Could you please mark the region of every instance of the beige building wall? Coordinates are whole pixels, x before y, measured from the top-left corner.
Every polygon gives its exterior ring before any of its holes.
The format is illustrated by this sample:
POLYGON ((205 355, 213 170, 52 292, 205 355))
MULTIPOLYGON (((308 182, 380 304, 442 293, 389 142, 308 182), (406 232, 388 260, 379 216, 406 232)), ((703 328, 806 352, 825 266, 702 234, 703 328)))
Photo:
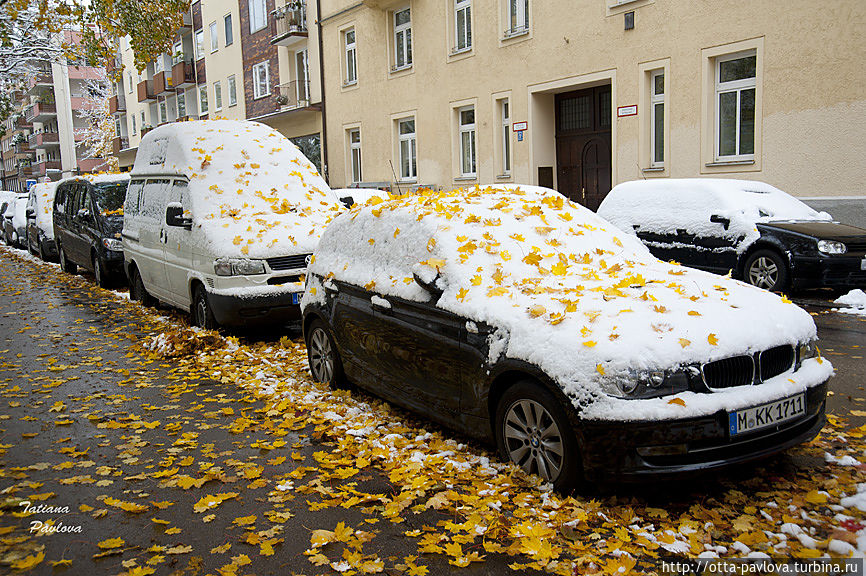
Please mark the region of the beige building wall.
POLYGON ((454 0, 393 2, 383 1, 323 0, 327 121, 331 186, 344 186, 351 181, 348 129, 361 129, 363 181, 391 182, 398 171, 396 119, 408 115, 416 118, 418 184, 452 187, 496 182, 539 183, 539 167, 552 166, 556 186, 555 94, 606 84, 611 86, 611 184, 639 178, 716 176, 763 180, 799 196, 860 196, 866 193, 866 69, 863 64, 866 4, 860 0, 844 0, 818 5, 802 0, 781 4, 765 2, 658 0, 619 1, 607 0, 529 0, 529 33, 505 39, 507 0, 472 1, 472 50, 454 55, 454 0), (736 163, 719 163, 714 156, 715 122, 715 58, 745 50, 757 54, 755 144, 753 159, 736 163), (662 169, 650 166, 650 70, 665 70, 665 155, 662 169), (461 179, 456 107, 475 105, 477 177, 461 179), (393 12, 407 6, 411 7, 413 62, 411 68, 394 72, 393 12), (528 122, 521 142, 511 133, 511 176, 503 177, 501 154, 501 124, 496 99, 508 97, 511 123, 528 122), (356 30, 358 80, 355 86, 345 86, 344 38, 346 29, 356 30), (637 114, 617 118, 617 107, 637 106, 637 114), (626 12, 634 12, 634 29, 625 30, 626 12))

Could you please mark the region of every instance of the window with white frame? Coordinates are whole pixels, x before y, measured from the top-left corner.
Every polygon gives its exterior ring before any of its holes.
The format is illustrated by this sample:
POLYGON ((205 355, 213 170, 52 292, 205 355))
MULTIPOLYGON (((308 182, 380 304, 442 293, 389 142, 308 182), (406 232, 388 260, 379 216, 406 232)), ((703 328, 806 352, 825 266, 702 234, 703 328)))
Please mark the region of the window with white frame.
POLYGON ((199 95, 199 115, 203 116, 208 114, 208 102, 207 85, 201 85, 198 87, 199 95))
POLYGON ((507 28, 505 32, 506 38, 511 36, 518 35, 528 31, 529 25, 529 0, 505 0, 508 2, 507 19, 507 28))
POLYGON ((158 55, 154 61, 154 75, 165 71, 164 63, 162 55, 158 55))
POLYGON ((164 100, 159 102, 159 116, 160 124, 167 122, 167 108, 166 101, 164 100))
POLYGON ((198 29, 200 30, 195 31, 195 51, 196 59, 200 59, 204 57, 204 33, 203 29, 198 29))
POLYGON ((142 110, 140 113, 141 125, 143 129, 146 125, 145 111, 142 110))
POLYGON ((210 42, 211 52, 216 52, 219 47, 219 41, 217 24, 215 21, 209 24, 210 42))
POLYGON ((753 160, 755 148, 755 128, 757 57, 754 52, 718 57, 715 62, 715 160, 722 161, 753 160))
POLYGON ((232 15, 230 14, 224 15, 225 46, 230 46, 233 42, 233 34, 232 15))
POLYGON ((237 96, 236 79, 235 75, 232 75, 227 78, 227 87, 228 91, 229 107, 237 105, 237 96))
POLYGON ((131 94, 133 91, 133 76, 131 71, 127 71, 128 87, 128 92, 131 94))
POLYGON ((135 135, 137 134, 136 116, 135 115, 131 115, 132 130, 132 134, 135 135))
POLYGON ((268 60, 254 65, 252 70, 253 78, 254 98, 257 99, 270 95, 269 64, 268 60))
POLYGON ((362 181, 361 160, 361 142, 360 129, 356 128, 348 131, 350 150, 351 171, 352 177, 352 183, 358 183, 362 181))
POLYGON ((412 32, 410 8, 407 8, 394 12, 394 48, 395 54, 394 69, 397 70, 412 66, 412 32))
POLYGON ((461 176, 466 177, 472 177, 476 176, 476 137, 475 114, 474 106, 470 106, 458 109, 458 119, 460 150, 460 168, 461 176))
POLYGON ((216 80, 213 84, 214 96, 214 111, 220 111, 222 108, 222 95, 221 82, 216 80))
POLYGON ((356 42, 356 34, 354 28, 346 30, 344 34, 345 50, 346 74, 345 85, 355 84, 357 80, 356 42))
POLYGON ((266 27, 267 23, 267 15, 266 0, 249 0, 249 5, 250 33, 254 33, 266 27))
POLYGON ((176 64, 184 59, 183 46, 182 41, 178 41, 173 45, 172 62, 173 65, 176 64))
POLYGON ((305 49, 295 53, 298 105, 300 106, 309 101, 309 82, 308 59, 308 51, 305 49))
POLYGON ((655 71, 650 74, 650 134, 651 148, 650 167, 663 167, 664 163, 664 128, 665 106, 665 78, 664 69, 655 71))
POLYGON ((455 42, 454 51, 459 52, 469 50, 472 46, 471 23, 471 0, 455 0, 455 42))
POLYGON ((115 119, 115 136, 119 138, 122 134, 121 129, 121 121, 119 117, 115 119))
POLYGON ((187 114, 186 107, 185 90, 181 90, 177 92, 177 112, 178 118, 184 118, 187 114))
POLYGON ((510 103, 508 98, 499 99, 499 110, 501 123, 500 128, 501 175, 505 176, 510 175, 511 169, 511 130, 510 107, 510 103))
POLYGON ((399 164, 400 162, 400 176, 401 180, 413 180, 417 179, 416 150, 417 145, 416 140, 415 121, 414 117, 398 120, 399 164))

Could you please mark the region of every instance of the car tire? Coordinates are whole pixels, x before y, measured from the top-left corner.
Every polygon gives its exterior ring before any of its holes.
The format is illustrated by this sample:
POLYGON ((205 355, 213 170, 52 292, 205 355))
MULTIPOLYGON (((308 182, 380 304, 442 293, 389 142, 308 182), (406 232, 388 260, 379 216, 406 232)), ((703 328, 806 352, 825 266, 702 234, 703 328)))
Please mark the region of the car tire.
POLYGON ((193 324, 204 329, 214 330, 218 328, 218 324, 208 301, 206 292, 203 287, 199 286, 196 289, 191 312, 193 324))
POLYGON ((789 283, 789 273, 787 265, 780 254, 774 250, 762 249, 754 252, 747 258, 744 268, 744 280, 748 283, 767 290, 777 292, 787 290, 789 283))
POLYGON ((331 335, 323 321, 316 319, 311 324, 305 335, 305 339, 311 376, 312 374, 314 381, 327 383, 333 389, 349 389, 339 352, 331 335))
POLYGON ((144 307, 155 307, 157 303, 157 300, 147 292, 141 276, 137 269, 133 269, 130 281, 130 300, 141 302, 144 307))
POLYGON ((74 263, 68 260, 65 251, 62 246, 58 245, 58 254, 60 265, 61 270, 66 273, 71 274, 77 274, 77 265, 74 263))
POLYGON ((522 380, 509 387, 498 401, 495 415, 494 428, 496 444, 502 458, 519 466, 527 472, 536 474, 551 482, 556 490, 565 493, 571 492, 583 483, 583 469, 579 446, 565 408, 553 394, 538 383, 531 380, 522 380))
POLYGON ((95 280, 98 286, 105 289, 109 288, 111 285, 110 279, 101 260, 98 256, 94 255, 93 260, 93 268, 95 280))

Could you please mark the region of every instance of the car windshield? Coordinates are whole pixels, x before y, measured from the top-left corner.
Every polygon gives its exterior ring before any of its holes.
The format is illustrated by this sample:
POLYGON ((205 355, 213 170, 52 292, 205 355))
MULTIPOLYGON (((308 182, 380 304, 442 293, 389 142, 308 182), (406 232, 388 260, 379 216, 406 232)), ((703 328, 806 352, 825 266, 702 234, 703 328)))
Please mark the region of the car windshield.
POLYGON ((113 213, 120 214, 125 200, 127 186, 128 182, 124 182, 104 183, 95 185, 95 198, 97 206, 104 214, 109 215, 113 213))

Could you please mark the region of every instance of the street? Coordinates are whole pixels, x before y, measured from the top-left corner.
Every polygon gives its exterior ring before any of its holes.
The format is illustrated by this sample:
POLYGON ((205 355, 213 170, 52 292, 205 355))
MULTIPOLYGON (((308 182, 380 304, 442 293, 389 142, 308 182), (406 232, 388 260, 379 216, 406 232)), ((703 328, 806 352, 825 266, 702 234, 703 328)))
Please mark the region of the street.
POLYGON ((88 574, 439 574, 464 568, 467 574, 653 572, 661 558, 685 555, 743 556, 755 552, 788 557, 861 555, 866 546, 866 498, 847 500, 866 479, 863 438, 866 434, 865 318, 834 313, 826 302, 811 297, 802 301, 817 322, 822 353, 836 368, 828 401, 828 424, 816 440, 757 464, 663 485, 609 487, 562 498, 516 467, 504 464, 492 451, 362 393, 332 392, 310 379, 302 337, 296 331, 232 336, 190 328, 183 314, 130 303, 123 292, 98 289, 89 276, 71 276, 5 246, 0 254, 0 564, 12 572, 88 574))

